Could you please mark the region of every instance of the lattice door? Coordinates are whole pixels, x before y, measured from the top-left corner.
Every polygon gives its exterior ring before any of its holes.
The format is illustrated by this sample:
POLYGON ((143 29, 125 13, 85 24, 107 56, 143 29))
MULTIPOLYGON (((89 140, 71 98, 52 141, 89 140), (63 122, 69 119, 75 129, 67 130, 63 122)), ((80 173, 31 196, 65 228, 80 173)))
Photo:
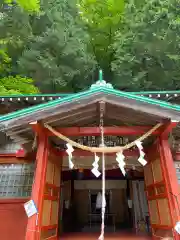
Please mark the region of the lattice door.
POLYGON ((159 239, 163 237, 172 237, 169 239, 173 239, 173 235, 172 228, 173 230, 172 208, 171 203, 170 188, 166 180, 166 174, 163 161, 164 160, 160 153, 160 149, 157 145, 152 147, 148 154, 149 163, 145 166, 144 171, 146 187, 147 196, 149 208, 150 218, 153 236, 154 236, 154 239, 159 239))
POLYGON ((51 155, 48 156, 47 165, 44 184, 45 185, 41 187, 44 189, 42 201, 42 210, 39 217, 39 223, 38 223, 40 231, 40 239, 43 240, 49 239, 53 240, 57 240, 58 238, 58 217, 59 209, 60 191, 60 187, 61 163, 61 159, 51 154, 51 155))

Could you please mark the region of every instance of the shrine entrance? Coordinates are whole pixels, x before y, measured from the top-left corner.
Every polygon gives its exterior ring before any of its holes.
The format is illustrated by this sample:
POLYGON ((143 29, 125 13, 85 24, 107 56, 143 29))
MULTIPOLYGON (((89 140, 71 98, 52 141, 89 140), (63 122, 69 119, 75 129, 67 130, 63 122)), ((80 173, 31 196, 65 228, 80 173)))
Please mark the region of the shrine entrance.
MULTIPOLYGON (((146 153, 148 161, 147 165, 143 168, 138 164, 137 157, 135 152, 127 153, 126 177, 124 180, 121 172, 117 169, 106 171, 106 211, 106 235, 110 234, 119 233, 119 238, 126 233, 136 236, 144 235, 149 236, 153 235, 153 239, 169 238, 170 239, 179 239, 172 227, 176 225, 174 221, 177 216, 173 208, 173 200, 170 188, 170 182, 168 182, 169 174, 168 167, 172 166, 171 171, 171 175, 175 167, 171 164, 168 165, 168 161, 172 161, 172 156, 168 145, 162 147, 161 143, 164 139, 158 138, 156 142, 148 147, 146 153), (166 155, 162 153, 166 150, 166 155), (168 156, 167 160, 164 156, 168 156)), ((84 157, 74 157, 74 161, 76 162, 77 170, 73 172, 64 172, 64 182, 63 186, 64 196, 61 200, 69 203, 73 203, 66 206, 67 208, 62 216, 62 225, 65 227, 63 232, 72 234, 79 232, 86 233, 93 232, 99 232, 101 224, 101 216, 96 208, 97 195, 101 190, 101 181, 94 180, 90 171, 80 168, 80 163, 85 162, 87 167, 89 162, 92 164, 93 160, 87 155, 84 157), (74 181, 68 179, 71 175, 74 181), (71 199, 71 193, 73 196, 71 199)), ((115 164, 113 157, 109 156, 106 160, 109 164, 115 164)), ((64 168, 69 168, 66 157, 64 160, 64 168)), ((176 178, 170 180, 176 184, 176 178)))
MULTIPOLYGON (((147 164, 142 167, 142 162, 138 160, 140 154, 137 148, 130 151, 125 151, 124 155, 127 162, 125 169, 126 173, 124 176, 113 154, 107 152, 105 169, 106 183, 105 193, 106 201, 106 209, 104 222, 106 227, 105 230, 105 236, 111 233, 113 235, 119 233, 119 237, 126 233, 134 233, 134 237, 140 235, 148 235, 152 234, 153 239, 160 239, 167 236, 171 239, 178 239, 178 236, 174 229, 178 216, 176 203, 171 194, 177 186, 176 175, 171 174, 175 171, 169 143, 166 138, 166 131, 164 130, 162 136, 153 136, 153 143, 148 142, 148 146, 144 149, 146 154, 147 164), (141 183, 145 180, 144 185, 139 184, 141 183), (131 191, 128 184, 131 183, 131 191), (150 216, 150 221, 146 220, 150 216), (141 188, 141 192, 137 190, 141 188), (141 195, 142 191, 145 195, 141 195), (143 206, 147 203, 147 207, 143 206)), ((93 175, 91 171, 94 159, 93 154, 74 149, 73 154, 73 159, 69 159, 67 150, 59 151, 57 148, 51 147, 51 137, 44 137, 40 135, 39 140, 45 142, 38 148, 37 157, 37 162, 41 167, 37 165, 37 169, 42 171, 36 177, 42 176, 39 180, 35 179, 35 183, 39 184, 40 190, 42 195, 39 207, 43 209, 39 212, 37 229, 40 234, 38 239, 57 239, 65 233, 74 233, 78 232, 87 233, 96 233, 100 231, 102 222, 101 215, 101 211, 97 210, 95 206, 97 199, 97 195, 102 192, 102 185, 101 176, 96 179, 93 175), (70 161, 73 161, 73 170, 69 170, 71 167, 70 161)), ((57 138, 56 143, 61 147, 62 141, 57 138)), ((37 192, 33 191, 32 199, 36 198, 37 192)), ((33 123, 33 128, 38 129, 38 125, 33 123)), ((174 126, 172 122, 167 128, 174 126)), ((28 223, 33 222, 33 216, 28 223)), ((99 170, 103 166, 99 164, 99 170)), ((34 189, 38 188, 34 183, 34 189)), ((81 138, 75 142, 80 142, 81 138)), ((26 239, 30 239, 27 234, 26 239)))
MULTIPOLYGON (((106 172, 107 175, 106 182, 107 187, 105 193, 106 200, 105 223, 105 235, 110 234, 129 232, 129 233, 149 235, 150 233, 150 227, 146 221, 148 217, 148 209, 147 202, 144 190, 144 180, 119 180, 118 173, 116 170, 111 170, 106 172), (137 194, 137 200, 135 194, 132 198, 136 205, 132 207, 131 196, 128 196, 128 191, 130 190, 137 194), (116 178, 109 180, 110 174, 115 175, 116 173, 116 178), (136 213, 140 211, 140 216, 136 213), (137 186, 139 187, 139 191, 137 191, 137 186)), ((65 196, 62 198, 63 206, 61 222, 62 229, 61 230, 61 236, 76 233, 95 233, 100 235, 101 225, 102 220, 101 217, 101 210, 98 206, 98 198, 101 191, 101 180, 85 180, 74 180, 74 186, 71 186, 72 192, 72 196, 67 196, 67 187, 70 187, 70 182, 64 180, 62 194, 65 196)), ((85 171, 86 176, 89 171, 85 171)))
MULTIPOLYGON (((63 175, 65 171, 77 171, 81 174, 87 170, 103 185, 100 190, 97 183, 93 187, 86 187, 88 191, 85 198, 84 192, 79 193, 87 184, 83 183, 83 187, 73 179, 74 185, 73 192, 78 203, 87 204, 83 199, 89 197, 88 204, 93 205, 98 193, 101 189, 102 197, 102 213, 100 221, 101 240, 104 240, 104 223, 106 226, 106 212, 105 199, 108 208, 109 203, 110 191, 123 192, 125 187, 118 188, 121 183, 115 189, 115 182, 108 187, 108 181, 113 180, 107 178, 107 170, 112 171, 114 177, 113 169, 117 168, 121 177, 115 181, 126 181, 126 187, 130 181, 139 180, 131 176, 130 172, 140 172, 145 180, 145 191, 147 195, 148 209, 153 239, 168 237, 178 240, 179 236, 174 228, 180 216, 175 198, 179 192, 179 188, 169 141, 169 135, 173 130, 176 134, 176 126, 180 120, 179 107, 168 103, 120 91, 113 89, 112 85, 105 82, 101 77, 97 83, 92 85, 90 89, 84 92, 70 95, 66 97, 8 114, 0 117, 0 130, 4 132, 15 141, 22 144, 26 151, 34 151, 36 155, 36 168, 31 198, 35 202, 38 212, 28 219, 26 235, 25 240, 57 240, 63 229, 63 225, 61 221, 63 205, 61 201, 65 182, 63 175), (95 140, 90 142, 83 142, 89 137, 95 140), (105 142, 105 137, 111 139, 105 142), (96 141, 100 135, 100 142, 96 141)), ((128 204, 135 206, 134 195, 127 195, 123 204, 126 214, 129 210, 128 204)), ((133 218, 133 226, 137 228, 136 224, 141 225, 141 217, 137 215, 138 219, 133 218)), ((111 205, 122 208, 116 204, 117 200, 111 205)), ((78 220, 73 218, 72 225, 78 220)), ((111 208, 109 216, 114 214, 111 208)), ((65 201, 67 210, 69 202, 65 201)), ((82 209, 90 209, 83 206, 82 209)), ((89 214, 93 215, 91 209, 89 214)), ((119 211, 115 208, 114 212, 119 211)))
MULTIPOLYGON (((61 210, 62 229, 62 233, 79 232, 92 232, 99 233, 101 228, 101 202, 99 208, 98 197, 102 190, 102 184, 101 177, 96 178, 91 171, 94 160, 94 155, 85 152, 81 152, 82 156, 78 156, 79 151, 74 151, 73 156, 73 162, 75 163, 74 170, 69 170, 68 159, 65 155, 63 158, 62 187, 61 210)), ((106 201, 105 224, 105 232, 113 234, 117 232, 130 231, 146 233, 147 228, 144 220, 144 229, 140 229, 140 227, 134 224, 134 217, 136 214, 136 223, 144 218, 148 217, 148 208, 144 188, 144 179, 143 168, 137 160, 137 157, 134 152, 130 153, 125 157, 128 159, 126 169, 127 175, 124 177, 117 165, 115 157, 111 154, 106 156, 106 183, 105 197, 106 201), (131 201, 136 202, 136 213, 135 211, 131 201), (133 192, 137 192, 137 196, 133 196, 133 192), (137 212, 142 212, 141 216, 138 216, 137 212), (141 206, 139 206, 138 202, 141 202, 141 206)))

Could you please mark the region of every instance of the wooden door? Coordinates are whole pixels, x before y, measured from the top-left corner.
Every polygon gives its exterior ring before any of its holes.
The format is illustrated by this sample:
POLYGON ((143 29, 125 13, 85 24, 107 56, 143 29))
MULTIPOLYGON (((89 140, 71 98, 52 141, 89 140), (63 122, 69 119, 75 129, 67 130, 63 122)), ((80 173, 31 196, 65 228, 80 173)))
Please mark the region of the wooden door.
POLYGON ((125 189, 112 189, 111 192, 112 193, 111 200, 110 212, 114 214, 115 214, 115 219, 116 223, 121 224, 125 224, 127 220, 128 208, 126 201, 126 194, 125 189))
POLYGON ((52 154, 48 154, 46 169, 46 172, 44 176, 44 182, 42 178, 42 182, 43 193, 42 197, 40 207, 39 219, 38 224, 39 233, 40 235, 38 239, 43 240, 49 239, 53 240, 57 240, 58 238, 58 217, 59 209, 60 195, 60 191, 61 163, 61 159, 58 157, 52 154))
POLYGON ((171 199, 170 192, 170 185, 167 181, 167 175, 165 167, 165 160, 161 153, 160 145, 157 143, 150 148, 147 154, 148 162, 144 169, 145 182, 147 197, 149 209, 150 219, 153 237, 153 239, 160 239, 166 237, 171 237, 168 239, 176 239, 172 237, 174 234, 172 229, 174 228, 173 221, 173 212, 171 199))
POLYGON ((77 218, 78 224, 83 225, 81 226, 85 226, 88 222, 88 218, 89 204, 90 204, 89 199, 89 191, 87 190, 75 190, 74 196, 77 218))
POLYGON ((73 227, 72 220, 73 216, 72 215, 72 186, 71 181, 64 181, 62 184, 63 188, 62 189, 62 196, 63 194, 62 201, 63 201, 62 205, 63 210, 62 215, 62 232, 65 232, 72 231, 73 227))

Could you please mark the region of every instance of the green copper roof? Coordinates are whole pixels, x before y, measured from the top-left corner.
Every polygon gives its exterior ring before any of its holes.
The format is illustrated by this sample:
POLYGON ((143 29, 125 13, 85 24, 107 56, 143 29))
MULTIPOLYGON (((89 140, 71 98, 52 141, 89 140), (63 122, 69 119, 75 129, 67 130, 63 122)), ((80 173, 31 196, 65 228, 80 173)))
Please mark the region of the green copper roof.
POLYGON ((41 93, 43 94, 19 94, 15 95, 17 94, 7 95, 0 95, 1 99, 2 97, 5 98, 14 98, 29 97, 64 97, 75 94, 73 93, 62 93, 64 94, 60 93, 53 94, 49 94, 43 93, 45 94, 41 93))
POLYGON ((180 94, 180 90, 172 90, 168 91, 146 91, 132 92, 128 92, 130 93, 138 95, 142 95, 141 94, 145 95, 148 94, 146 95, 151 94, 180 94))
MULTIPOLYGON (((0 95, 0 98, 5 98, 3 99, 10 98, 20 98, 25 97, 23 98, 28 97, 61 97, 61 98, 74 95, 74 93, 57 93, 53 94, 53 93, 51 94, 44 93, 40 94, 19 94, 15 95, 17 94, 7 95, 0 95)), ((180 94, 180 90, 173 90, 175 91, 171 90, 173 91, 143 91, 131 92, 127 91, 127 93, 128 93, 136 95, 147 95, 152 94, 156 95, 161 94, 180 94)), ((93 85, 90 87, 93 88, 93 85)), ((103 85, 102 83, 101 85, 103 85)), ((112 86, 111 88, 113 88, 112 86)))
POLYGON ((35 113, 36 112, 41 110, 50 108, 58 105, 64 103, 72 102, 77 101, 83 98, 93 95, 100 92, 104 93, 108 95, 114 95, 116 96, 134 100, 139 102, 146 103, 152 105, 156 105, 165 109, 180 111, 180 105, 173 104, 163 101, 153 99, 146 97, 140 96, 130 93, 117 90, 116 90, 112 88, 107 84, 99 85, 99 84, 98 80, 97 83, 92 87, 88 90, 83 92, 78 93, 69 95, 57 100, 55 100, 45 103, 41 104, 21 110, 4 115, 0 117, 0 122, 9 120, 35 113))

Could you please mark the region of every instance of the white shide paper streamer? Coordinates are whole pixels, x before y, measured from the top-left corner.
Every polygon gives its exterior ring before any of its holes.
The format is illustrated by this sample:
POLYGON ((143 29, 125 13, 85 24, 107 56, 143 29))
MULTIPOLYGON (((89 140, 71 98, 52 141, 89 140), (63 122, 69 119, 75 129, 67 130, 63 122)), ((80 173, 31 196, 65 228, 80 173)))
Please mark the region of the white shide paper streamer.
POLYGON ((135 142, 137 147, 138 147, 140 155, 138 159, 138 162, 142 164, 141 165, 145 166, 147 163, 148 162, 144 159, 145 153, 143 152, 143 148, 142 143, 143 142, 137 141, 135 142))
POLYGON ((72 169, 73 169, 74 165, 74 163, 72 161, 72 153, 74 150, 74 149, 71 144, 67 143, 66 146, 67 146, 67 150, 66 151, 68 155, 69 164, 69 168, 72 169))
POLYGON ((100 171, 98 170, 99 166, 99 164, 98 164, 100 159, 95 153, 95 159, 92 165, 93 167, 91 171, 97 178, 101 175, 100 171))
POLYGON ((124 176, 126 175, 125 166, 126 165, 125 160, 124 162, 125 157, 122 152, 118 152, 117 154, 116 152, 116 160, 118 163, 118 165, 121 171, 124 176))

